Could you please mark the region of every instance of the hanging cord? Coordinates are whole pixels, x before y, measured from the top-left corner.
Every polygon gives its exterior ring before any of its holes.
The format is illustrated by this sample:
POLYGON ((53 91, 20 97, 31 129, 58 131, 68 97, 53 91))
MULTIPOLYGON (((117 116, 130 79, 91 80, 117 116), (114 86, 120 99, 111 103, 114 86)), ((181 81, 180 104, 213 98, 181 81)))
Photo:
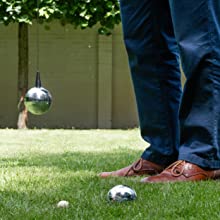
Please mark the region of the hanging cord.
POLYGON ((36 68, 38 73, 39 71, 39 8, 40 0, 37 0, 37 16, 36 20, 37 24, 36 25, 36 54, 37 52, 36 57, 37 55, 36 60, 36 68))

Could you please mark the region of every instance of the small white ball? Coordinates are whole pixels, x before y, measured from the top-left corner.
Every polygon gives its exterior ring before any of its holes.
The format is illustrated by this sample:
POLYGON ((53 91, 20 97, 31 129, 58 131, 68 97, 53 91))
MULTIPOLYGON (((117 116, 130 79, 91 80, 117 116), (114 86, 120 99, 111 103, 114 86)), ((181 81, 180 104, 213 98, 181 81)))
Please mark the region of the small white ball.
POLYGON ((69 202, 64 200, 62 200, 58 202, 57 205, 58 208, 68 208, 69 204, 69 202))

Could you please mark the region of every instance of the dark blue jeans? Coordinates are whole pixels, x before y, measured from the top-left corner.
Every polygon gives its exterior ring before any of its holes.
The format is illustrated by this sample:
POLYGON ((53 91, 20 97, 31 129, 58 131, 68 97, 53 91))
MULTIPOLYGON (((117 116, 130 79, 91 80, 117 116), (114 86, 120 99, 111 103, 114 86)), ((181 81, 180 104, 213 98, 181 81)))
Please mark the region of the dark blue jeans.
POLYGON ((141 135, 151 145, 143 153, 142 158, 146 159, 159 164, 167 165, 179 159, 185 160, 205 168, 215 169, 220 168, 220 0, 120 0, 121 12, 125 45, 127 50, 138 110, 139 116, 141 135), (181 59, 181 64, 186 77, 187 78, 183 92, 181 89, 179 61, 181 59))

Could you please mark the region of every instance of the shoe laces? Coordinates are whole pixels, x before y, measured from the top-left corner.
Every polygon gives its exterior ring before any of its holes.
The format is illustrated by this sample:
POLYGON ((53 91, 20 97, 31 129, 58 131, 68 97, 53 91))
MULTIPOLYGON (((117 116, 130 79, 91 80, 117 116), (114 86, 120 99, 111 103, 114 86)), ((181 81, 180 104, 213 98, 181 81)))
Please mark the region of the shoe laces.
POLYGON ((184 166, 186 162, 182 160, 179 160, 175 162, 169 166, 168 166, 166 170, 170 169, 170 173, 174 176, 177 177, 182 175, 184 171, 184 166))
POLYGON ((132 165, 132 169, 136 172, 137 172, 142 168, 143 164, 143 160, 141 159, 140 158, 137 162, 132 165))
POLYGON ((142 167, 143 165, 142 159, 140 159, 137 161, 132 165, 131 166, 125 174, 124 176, 128 176, 129 173, 132 169, 135 173, 138 173, 142 167))

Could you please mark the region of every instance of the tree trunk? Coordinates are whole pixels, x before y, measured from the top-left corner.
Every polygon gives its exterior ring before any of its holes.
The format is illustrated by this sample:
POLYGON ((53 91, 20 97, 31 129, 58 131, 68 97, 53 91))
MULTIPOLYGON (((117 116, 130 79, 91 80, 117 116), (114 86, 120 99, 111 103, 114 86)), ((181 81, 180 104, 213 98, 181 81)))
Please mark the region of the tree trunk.
POLYGON ((19 111, 18 115, 17 128, 19 129, 23 129, 27 128, 28 112, 24 104, 24 97, 28 89, 28 24, 23 23, 19 23, 18 26, 18 111, 19 111))

